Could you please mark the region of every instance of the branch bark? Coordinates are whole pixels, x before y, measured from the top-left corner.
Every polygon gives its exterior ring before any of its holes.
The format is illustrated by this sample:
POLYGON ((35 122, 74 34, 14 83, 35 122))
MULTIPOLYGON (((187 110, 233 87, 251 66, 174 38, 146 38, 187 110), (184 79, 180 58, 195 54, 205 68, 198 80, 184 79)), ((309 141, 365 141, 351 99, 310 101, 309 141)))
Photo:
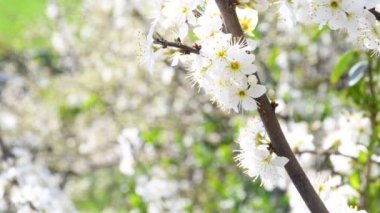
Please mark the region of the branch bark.
MULTIPOLYGON (((285 168, 293 183, 311 212, 320 213, 324 213, 328 211, 324 204, 314 189, 308 178, 298 162, 287 141, 283 133, 276 117, 275 112, 267 96, 263 95, 262 97, 256 99, 258 106, 258 111, 262 120, 269 137, 274 150, 277 155, 287 157, 289 160, 285 168)), ((229 0, 215 0, 222 15, 222 16, 226 30, 234 36, 239 37, 243 37, 244 35, 236 13, 235 7, 229 3, 229 0)))
POLYGON ((166 40, 162 39, 154 39, 154 44, 158 44, 162 46, 164 48, 169 47, 173 47, 179 49, 181 53, 188 54, 192 53, 195 54, 199 54, 200 52, 201 47, 196 44, 194 44, 194 47, 191 47, 183 44, 179 42, 170 42, 166 40))
POLYGON ((379 22, 380 20, 380 13, 376 11, 376 8, 373 8, 369 10, 376 18, 379 22))
POLYGON ((9 158, 13 158, 15 157, 13 153, 9 150, 2 139, 1 134, 0 137, 0 159, 1 161, 6 160, 9 158))

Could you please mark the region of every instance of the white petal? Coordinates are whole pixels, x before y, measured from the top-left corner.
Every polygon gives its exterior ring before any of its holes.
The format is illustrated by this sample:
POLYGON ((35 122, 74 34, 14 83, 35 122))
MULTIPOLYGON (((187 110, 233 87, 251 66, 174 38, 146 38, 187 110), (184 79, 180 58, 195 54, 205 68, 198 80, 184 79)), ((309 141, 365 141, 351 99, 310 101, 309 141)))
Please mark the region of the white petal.
POLYGON ((259 84, 252 86, 251 87, 248 91, 248 94, 253 98, 258 98, 265 94, 266 92, 266 87, 262 85, 257 85, 259 84))
POLYGON ((285 166, 289 161, 289 159, 285 157, 275 157, 272 161, 273 165, 275 165, 281 167, 285 166))

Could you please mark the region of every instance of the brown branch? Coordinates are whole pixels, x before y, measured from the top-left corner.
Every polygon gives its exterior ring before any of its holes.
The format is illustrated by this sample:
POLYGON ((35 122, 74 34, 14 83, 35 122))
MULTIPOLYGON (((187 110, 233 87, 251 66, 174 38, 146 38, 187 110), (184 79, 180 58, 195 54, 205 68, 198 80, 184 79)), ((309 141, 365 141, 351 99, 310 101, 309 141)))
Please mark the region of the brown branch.
POLYGON ((154 44, 158 44, 162 46, 163 48, 172 47, 179 49, 181 53, 188 54, 194 53, 192 54, 199 54, 200 52, 201 47, 199 45, 195 44, 193 44, 193 47, 188 46, 183 44, 179 41, 175 42, 170 42, 166 40, 162 39, 155 39, 154 42, 154 44))
POLYGON ((1 137, 1 134, 0 136, 0 160, 7 160, 8 158, 12 158, 16 157, 14 155, 8 148, 4 143, 4 142, 1 137))
POLYGON ((373 8, 369 10, 376 18, 379 22, 380 20, 380 13, 376 11, 376 8, 373 8))
MULTIPOLYGON (((324 204, 314 189, 308 178, 298 162, 287 141, 281 129, 272 106, 269 101, 269 100, 265 94, 261 97, 256 99, 258 106, 258 111, 263 122, 275 152, 277 155, 287 157, 290 161, 286 164, 285 168, 293 183, 311 212, 320 213, 327 213, 328 211, 324 204)), ((228 32, 237 37, 243 37, 243 32, 237 17, 237 15, 234 7, 230 5, 228 0, 215 0, 221 13, 226 28, 228 32)))

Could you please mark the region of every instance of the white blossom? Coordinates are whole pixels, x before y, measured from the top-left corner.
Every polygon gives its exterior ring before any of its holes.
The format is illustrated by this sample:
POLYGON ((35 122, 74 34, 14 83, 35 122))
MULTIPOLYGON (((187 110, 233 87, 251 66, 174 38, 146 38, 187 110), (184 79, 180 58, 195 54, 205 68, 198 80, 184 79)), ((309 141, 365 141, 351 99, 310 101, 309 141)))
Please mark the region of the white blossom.
POLYGON ((252 177, 255 181, 259 177, 263 186, 271 188, 279 183, 285 176, 285 171, 284 167, 289 160, 285 157, 278 156, 271 150, 269 141, 266 137, 266 135, 263 130, 261 124, 255 121, 250 121, 248 124, 253 126, 248 126, 242 129, 237 142, 240 144, 240 150, 238 150, 238 155, 234 158, 238 161, 238 165, 244 169, 248 176, 252 177))

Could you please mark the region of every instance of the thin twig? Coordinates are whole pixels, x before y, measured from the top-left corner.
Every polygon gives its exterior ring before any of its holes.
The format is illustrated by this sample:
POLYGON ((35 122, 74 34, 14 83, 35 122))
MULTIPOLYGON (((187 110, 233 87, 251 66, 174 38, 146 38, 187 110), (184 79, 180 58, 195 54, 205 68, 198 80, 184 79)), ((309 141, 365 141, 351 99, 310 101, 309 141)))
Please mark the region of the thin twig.
POLYGON ((192 54, 190 53, 196 54, 200 54, 200 50, 201 48, 199 45, 195 44, 191 47, 183 44, 179 42, 170 42, 166 40, 162 39, 155 39, 154 42, 154 44, 158 44, 162 46, 163 48, 172 47, 179 49, 182 53, 187 54, 192 54))

